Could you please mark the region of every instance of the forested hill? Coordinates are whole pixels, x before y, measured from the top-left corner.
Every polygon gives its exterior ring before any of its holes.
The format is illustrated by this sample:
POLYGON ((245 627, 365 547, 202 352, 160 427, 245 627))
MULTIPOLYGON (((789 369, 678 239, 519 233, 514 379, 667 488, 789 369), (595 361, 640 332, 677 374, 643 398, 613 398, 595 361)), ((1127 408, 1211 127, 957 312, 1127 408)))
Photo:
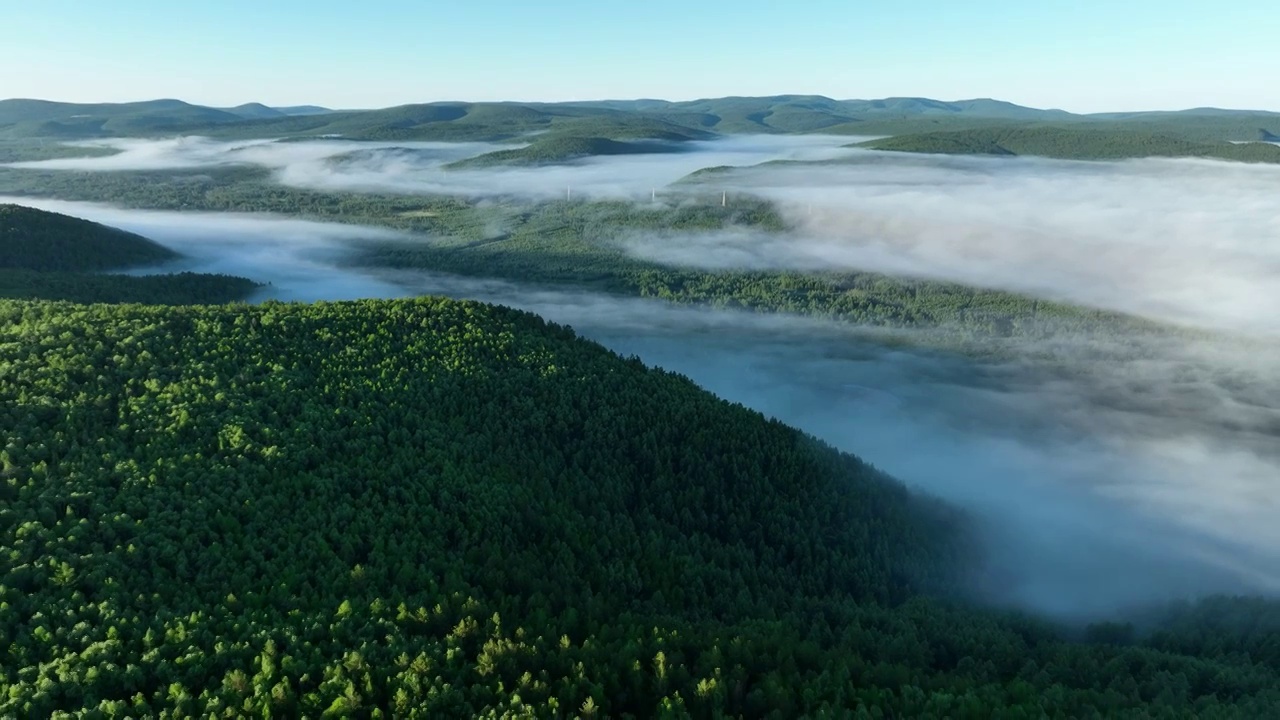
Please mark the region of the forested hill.
POLYGON ((814 133, 874 136, 1005 126, 1086 125, 1092 128, 1154 133, 1199 142, 1255 140, 1261 132, 1280 134, 1280 113, 1202 109, 1175 112, 1117 113, 1078 115, 1060 110, 1031 108, 991 99, 948 101, 915 97, 897 97, 868 100, 841 100, 815 95, 780 95, 760 97, 722 97, 686 101, 636 100, 545 103, 489 102, 430 102, 367 110, 330 112, 320 108, 269 108, 255 103, 225 110, 168 100, 113 104, 77 104, 18 99, 0 100, 0 139, 65 139, 99 137, 150 137, 191 134, 228 138, 264 138, 338 136, 355 140, 433 140, 437 141, 525 139, 536 133, 558 133, 579 138, 605 138, 620 141, 638 138, 712 137, 716 135, 814 133))
POLYGON ((1224 602, 1212 608, 1213 630, 1194 609, 1146 642, 1117 627, 1092 630, 1093 643, 1070 643, 1045 625, 926 599, 957 581, 973 559, 964 520, 853 458, 747 409, 717 399, 681 377, 645 367, 529 314, 481 304, 427 298, 402 301, 176 308, 0 302, 0 423, 8 429, 0 467, 0 716, 36 717, 95 709, 103 716, 516 717, 1008 717, 1072 716, 1269 717, 1280 707, 1280 654, 1261 632, 1272 606, 1224 602))
POLYGON ((167 261, 179 257, 176 253, 148 239, 132 233, 74 217, 15 204, 0 204, 0 268, 42 271, 64 271, 81 272, 115 270, 167 261))
POLYGON ((105 274, 100 272, 153 265, 177 259, 178 254, 148 239, 135 234, 78 218, 19 205, 3 204, 0 208, 0 298, 58 300, 86 302, 178 304, 223 303, 247 298, 259 285, 247 279, 223 275, 190 273, 140 276, 105 274))
POLYGON ((506 165, 538 165, 562 163, 586 157, 621 155, 652 154, 680 152, 679 140, 672 141, 660 140, 621 141, 598 137, 545 136, 522 148, 495 151, 451 163, 445 167, 452 169, 479 168, 506 165))
POLYGON ((1040 156, 1060 159, 1105 160, 1150 157, 1197 157, 1247 162, 1280 163, 1280 147, 1265 143, 1199 142, 1171 136, 1114 129, 1098 129, 1074 127, 994 127, 903 135, 860 143, 860 147, 883 150, 924 153, 1040 156))

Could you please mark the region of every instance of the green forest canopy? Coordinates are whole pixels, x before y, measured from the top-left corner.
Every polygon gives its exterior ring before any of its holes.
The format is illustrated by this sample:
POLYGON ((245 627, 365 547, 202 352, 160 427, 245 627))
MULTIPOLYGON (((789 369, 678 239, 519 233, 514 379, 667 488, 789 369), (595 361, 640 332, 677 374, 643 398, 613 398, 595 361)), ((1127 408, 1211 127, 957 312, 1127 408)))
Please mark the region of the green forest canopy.
POLYGON ((936 329, 966 337, 1039 336, 1067 331, 1127 333, 1154 331, 1153 323, 1086 308, 1045 301, 1027 296, 948 283, 861 272, 721 271, 675 268, 627 256, 617 242, 633 232, 652 234, 711 231, 742 226, 774 233, 785 230, 785 222, 770 202, 747 196, 735 196, 722 208, 719 194, 672 208, 611 201, 477 203, 445 196, 414 197, 368 193, 335 193, 287 187, 272 183, 266 171, 234 168, 203 172, 189 182, 174 182, 173 172, 89 174, 0 170, 0 192, 27 192, 152 209, 283 213, 314 219, 386 226, 422 235, 420 240, 364 243, 356 261, 374 267, 429 270, 553 285, 581 286, 622 295, 656 297, 675 302, 816 315, 868 325, 936 329))
POLYGON ((998 155, 1027 155, 1066 159, 1101 160, 1148 157, 1196 157, 1249 162, 1280 163, 1280 147, 1262 142, 1235 143, 1227 142, 1198 142, 1171 136, 1122 130, 1108 130, 1074 127, 990 127, 977 129, 904 135, 864 142, 857 146, 871 149, 925 153, 998 155))
POLYGON ((682 151, 676 141, 622 141, 599 137, 585 137, 553 135, 539 138, 523 148, 494 151, 445 165, 447 169, 480 168, 507 165, 535 165, 561 163, 584 157, 599 156, 672 153, 682 151))
POLYGON ((640 138, 712 137, 716 135, 814 133, 874 136, 1005 126, 1073 125, 1105 130, 1159 134, 1195 142, 1247 141, 1280 134, 1280 114, 1203 108, 1179 112, 1116 113, 1083 115, 1025 107, 993 99, 951 101, 906 97, 865 100, 840 100, 814 95, 781 95, 762 97, 726 97, 677 102, 653 100, 546 103, 485 102, 481 103, 447 102, 413 104, 373 110, 331 112, 270 108, 255 103, 231 109, 208 108, 175 100, 112 104, 80 104, 18 99, 0 101, 0 139, 67 139, 101 137, 149 137, 195 134, 226 138, 304 137, 335 136, 359 140, 513 140, 549 130, 581 138, 600 137, 621 140, 640 138))
POLYGON ((42 271, 64 271, 81 272, 115 270, 144 265, 157 264, 178 258, 178 254, 152 241, 138 235, 66 215, 13 204, 0 204, 0 268, 42 271))
POLYGON ((216 304, 245 300, 260 288, 259 284, 245 278, 225 275, 186 272, 152 275, 136 275, 51 272, 0 269, 0 298, 17 299, 62 300, 81 303, 136 303, 169 305, 216 304))
POLYGON ((808 436, 702 391, 686 379, 622 358, 530 314, 474 303, 427 298, 402 301, 173 308, 0 301, 0 426, 8 428, 0 465, 0 715, 29 717, 96 709, 102 716, 563 717, 1009 717, 1270 717, 1280 710, 1280 615, 1273 603, 1225 599, 1167 610, 1144 635, 1125 625, 1100 625, 1077 639, 1042 623, 938 599, 977 562, 964 518, 808 436))
POLYGON ((232 276, 184 272, 176 274, 136 276, 102 273, 109 270, 122 270, 165 263, 180 258, 178 254, 144 237, 78 218, 19 205, 0 204, 0 298, 62 300, 87 303, 100 302, 113 303, 132 302, 168 304, 220 303, 246 299, 259 285, 249 280, 232 276))

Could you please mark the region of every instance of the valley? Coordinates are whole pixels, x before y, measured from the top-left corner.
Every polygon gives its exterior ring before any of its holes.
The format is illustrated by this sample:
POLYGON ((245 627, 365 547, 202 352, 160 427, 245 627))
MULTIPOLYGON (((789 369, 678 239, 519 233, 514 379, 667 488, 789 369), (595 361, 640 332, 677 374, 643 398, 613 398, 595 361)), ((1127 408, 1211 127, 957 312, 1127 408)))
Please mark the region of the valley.
MULTIPOLYGON (((149 111, 121 114, 48 147, 17 137, 33 121, 70 127, 48 108, 12 124, 0 180, 0 205, 28 208, 9 228, 100 222, 71 255, 93 259, 90 243, 109 237, 109 262, 0 270, 0 390, 6 402, 3 622, 8 712, 33 716, 84 706, 112 714, 457 715, 478 714, 791 717, 875 706, 906 716, 972 716, 992 707, 1062 716, 1116 716, 1158 706, 1172 716, 1263 717, 1274 705, 1280 538, 1274 527, 1280 412, 1274 209, 1280 174, 1266 164, 1153 152, 1137 135, 1002 129, 1026 109, 933 107, 908 121, 983 125, 945 132, 937 151, 877 120, 815 100, 830 124, 796 102, 747 99, 704 106, 430 106, 397 111, 402 123, 355 112, 227 120, 206 113, 165 126, 149 111)), ((1183 125, 1176 148, 1228 145, 1237 118, 1134 120, 1183 125)))

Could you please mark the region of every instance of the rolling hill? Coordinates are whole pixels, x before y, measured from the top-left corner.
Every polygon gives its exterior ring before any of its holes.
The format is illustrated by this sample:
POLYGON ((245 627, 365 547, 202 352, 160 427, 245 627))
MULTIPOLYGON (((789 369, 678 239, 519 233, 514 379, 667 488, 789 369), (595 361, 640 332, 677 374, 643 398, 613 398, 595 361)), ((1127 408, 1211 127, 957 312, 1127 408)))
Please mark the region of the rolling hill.
POLYGON ((0 268, 42 271, 67 271, 82 272, 116 270, 142 265, 152 265, 178 258, 176 253, 144 237, 78 218, 19 205, 6 204, 0 207, 0 268))
POLYGON ((182 132, 196 128, 203 128, 244 121, 241 117, 231 112, 191 104, 171 99, 115 104, 77 104, 28 99, 0 100, 0 134, 19 137, 42 137, 75 138, 113 136, 132 136, 182 132))
POLYGON ((272 108, 284 114, 290 116, 304 116, 326 114, 335 112, 334 110, 324 107, 313 105, 300 105, 298 106, 284 106, 272 108))
POLYGON ((1273 605, 1228 600, 1172 612, 1148 638, 1123 625, 1096 626, 1078 636, 1020 617, 935 598, 975 564, 965 519, 852 458, 760 414, 718 399, 682 378, 615 355, 533 315, 481 304, 426 298, 402 301, 181 308, 0 302, 0 421, 9 429, 0 462, 0 714, 27 717, 85 711, 105 717, 254 715, 332 717, 695 717, 896 716, 1134 716, 1267 717, 1275 712, 1280 654, 1257 629, 1280 626, 1273 605))
POLYGON ((235 115, 227 111, 195 105, 174 99, 165 99, 124 103, 104 103, 92 104, 57 102, 44 100, 19 98, 0 100, 0 124, 35 122, 62 121, 77 118, 111 119, 149 116, 191 120, 218 121, 229 122, 238 119, 235 115))
POLYGON ((461 141, 466 140, 513 140, 544 132, 613 139, 678 139, 711 137, 714 133, 657 117, 606 109, 552 105, 548 106, 510 103, 430 103, 367 111, 352 111, 264 120, 207 128, 210 135, 232 137, 254 137, 288 135, 311 136, 340 136, 348 139, 461 141))
POLYGON ((730 97, 678 102, 650 100, 577 103, 583 107, 597 107, 660 116, 679 123, 716 130, 722 133, 858 132, 856 125, 864 122, 893 123, 929 117, 929 122, 945 122, 962 117, 980 123, 1015 120, 1041 120, 1070 115, 1058 110, 1043 111, 994 100, 971 100, 948 102, 919 98, 889 98, 881 100, 837 100, 822 96, 800 95, 782 95, 766 97, 730 97))
POLYGON ((264 105, 260 103, 248 103, 231 108, 226 108, 225 111, 234 115, 240 118, 251 120, 258 119, 265 119, 285 117, 287 114, 276 109, 264 105))
POLYGON ((152 305, 194 305, 219 304, 244 300, 259 288, 258 284, 245 278, 227 275, 185 272, 167 274, 134 276, 130 275, 54 272, 0 269, 0 298, 19 300, 39 300, 64 301, 87 304, 98 303, 138 303, 152 305))
POLYGON ((527 146, 515 149, 495 151, 447 164, 446 169, 462 169, 491 167, 507 165, 538 165, 563 163, 582 158, 600 156, 673 153, 682 151, 676 142, 643 140, 635 141, 622 141, 599 137, 584 137, 556 135, 539 137, 527 146))
POLYGON ((138 235, 77 218, 18 205, 0 205, 0 298, 58 300, 81 302, 175 304, 222 303, 245 299, 257 288, 257 284, 244 278, 184 272, 176 274, 136 276, 101 273, 169 262, 180 257, 177 253, 138 235))
POLYGON ((1249 162, 1280 163, 1280 148, 1264 143, 1235 144, 1226 142, 1206 143, 1161 135, 1120 130, 1105 130, 1082 127, 998 127, 898 136, 865 142, 857 145, 869 149, 924 153, 1028 156, 1088 160, 1106 160, 1149 157, 1197 157, 1249 162))
POLYGON ((193 105, 172 99, 134 103, 86 105, 20 99, 0 101, 0 138, 69 138, 195 134, 234 138, 341 136, 350 139, 382 140, 493 141, 516 139, 537 132, 560 131, 583 138, 600 137, 617 140, 652 136, 658 126, 667 134, 820 133, 863 135, 895 135, 1008 126, 1078 125, 1102 130, 1157 134, 1194 142, 1255 140, 1261 133, 1280 134, 1280 114, 1205 108, 1176 112, 1074 114, 1059 110, 1043 110, 987 98, 953 101, 900 97, 871 100, 839 100, 815 95, 782 95, 763 97, 725 97, 676 102, 650 99, 546 103, 483 102, 433 102, 369 110, 332 111, 314 106, 275 109, 256 102, 224 110, 193 105))

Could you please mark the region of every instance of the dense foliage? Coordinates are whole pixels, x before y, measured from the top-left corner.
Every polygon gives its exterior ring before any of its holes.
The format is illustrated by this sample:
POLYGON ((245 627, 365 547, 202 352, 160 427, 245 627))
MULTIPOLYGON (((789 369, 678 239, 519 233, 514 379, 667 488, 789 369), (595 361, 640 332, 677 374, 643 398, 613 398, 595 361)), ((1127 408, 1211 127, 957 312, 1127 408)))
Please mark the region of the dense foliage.
POLYGON ((76 104, 27 99, 0 100, 0 134, 12 137, 81 138, 90 137, 143 136, 239 121, 240 117, 228 112, 174 100, 160 100, 126 103, 76 104))
POLYGON ((1038 127, 996 127, 898 136, 861 143, 861 147, 882 150, 928 153, 1005 155, 1028 155, 1067 159, 1094 160, 1152 157, 1198 157, 1249 162, 1280 163, 1280 147, 1264 143, 1197 142, 1169 136, 1120 130, 1104 130, 1076 127, 1038 127))
POLYGON ((117 150, 110 148, 67 144, 62 142, 38 139, 27 139, 25 140, 0 140, 0 164, 74 157, 90 157, 117 154, 117 150))
POLYGON ((259 287, 257 283, 240 277, 186 272, 160 275, 133 275, 27 271, 0 269, 0 298, 17 299, 63 300, 81 303, 136 303, 174 305, 227 303, 247 299, 259 287))
POLYGON ((1058 110, 1042 110, 989 99, 947 102, 923 98, 902 97, 873 100, 839 100, 813 95, 782 95, 763 97, 728 97, 676 102, 656 100, 537 103, 488 102, 482 103, 439 102, 361 111, 326 112, 321 109, 282 109, 253 104, 227 109, 208 108, 171 100, 115 104, 79 104, 24 100, 0 100, 0 138, 154 137, 158 134, 190 134, 245 138, 338 136, 371 140, 513 140, 535 132, 555 131, 576 137, 682 139, 720 134, 825 133, 872 136, 992 127, 1016 123, 1029 126, 1067 123, 1100 129, 1159 134, 1197 142, 1257 139, 1260 131, 1280 135, 1280 113, 1201 110, 1194 111, 1077 115, 1058 110))
POLYGON ((454 162, 445 167, 452 169, 477 168, 507 165, 532 165, 561 163, 585 157, 599 156, 680 152, 679 146, 670 142, 620 141, 607 138, 556 135, 539 138, 528 145, 517 149, 501 150, 454 162))
POLYGON ((0 205, 0 269, 22 269, 40 271, 71 271, 76 272, 110 270, 159 263, 176 258, 177 254, 141 236, 81 219, 18 205, 0 205))
MULTIPOLYGON (((1108 716, 1149 706, 1170 716, 1265 717, 1280 703, 1274 646, 1225 633, 1206 645, 1193 612, 1181 613, 1144 646, 1124 627, 1091 630, 1096 644, 1075 644, 1045 626, 926 600, 920 591, 947 585, 962 568, 967 545, 959 519, 852 458, 746 409, 719 401, 678 376, 647 369, 527 314, 468 303, 425 299, 414 301, 185 309, 0 302, 0 424, 9 429, 0 456, 0 648, 0 714, 36 717, 58 710, 97 709, 109 717, 263 714, 445 716, 747 716, 839 715, 861 706, 864 716, 1108 716)), ((1215 612, 1238 626, 1274 623, 1272 607, 1227 603, 1215 612)))
POLYGON ((688 232, 710 232, 738 226, 776 232, 785 226, 770 204, 750 198, 738 198, 726 208, 715 203, 644 207, 624 202, 544 203, 500 216, 503 233, 477 238, 470 233, 491 230, 491 226, 449 226, 442 217, 435 232, 451 236, 451 240, 394 241, 370 245, 361 255, 362 262, 379 267, 427 269, 465 275, 498 277, 557 286, 587 286, 602 292, 660 298, 673 302, 820 316, 862 325, 941 330, 971 336, 1040 336, 1068 331, 1146 333, 1154 326, 1135 318, 1003 292, 938 281, 892 277, 870 272, 716 271, 669 267, 629 256, 621 246, 630 236, 688 232))
POLYGON ((203 172, 189 181, 175 181, 174 173, 126 173, 0 172, 0 192, 38 191, 63 197, 158 209, 291 213, 310 218, 386 226, 429 235, 430 240, 365 244, 359 262, 378 267, 425 269, 554 285, 586 286, 604 292, 662 298, 674 302, 810 314, 869 325, 936 329, 978 337, 1043 335, 1068 330, 1121 333, 1150 330, 1147 323, 1109 313, 1035 299, 1027 296, 933 281, 854 272, 808 273, 780 271, 711 271, 670 267, 629 256, 621 245, 630 236, 743 228, 769 232, 785 230, 785 222, 768 202, 740 195, 721 208, 719 195, 700 197, 704 190, 692 186, 682 191, 679 204, 642 205, 625 202, 472 203, 458 198, 322 192, 274 185, 264 171, 239 168, 203 172))
POLYGON ((248 298, 258 287, 257 283, 240 277, 184 272, 175 274, 138 276, 99 273, 104 270, 119 270, 165 262, 178 258, 178 254, 141 236, 73 217, 17 205, 0 205, 0 298, 19 299, 63 300, 84 303, 144 303, 173 305, 232 302, 248 298))

